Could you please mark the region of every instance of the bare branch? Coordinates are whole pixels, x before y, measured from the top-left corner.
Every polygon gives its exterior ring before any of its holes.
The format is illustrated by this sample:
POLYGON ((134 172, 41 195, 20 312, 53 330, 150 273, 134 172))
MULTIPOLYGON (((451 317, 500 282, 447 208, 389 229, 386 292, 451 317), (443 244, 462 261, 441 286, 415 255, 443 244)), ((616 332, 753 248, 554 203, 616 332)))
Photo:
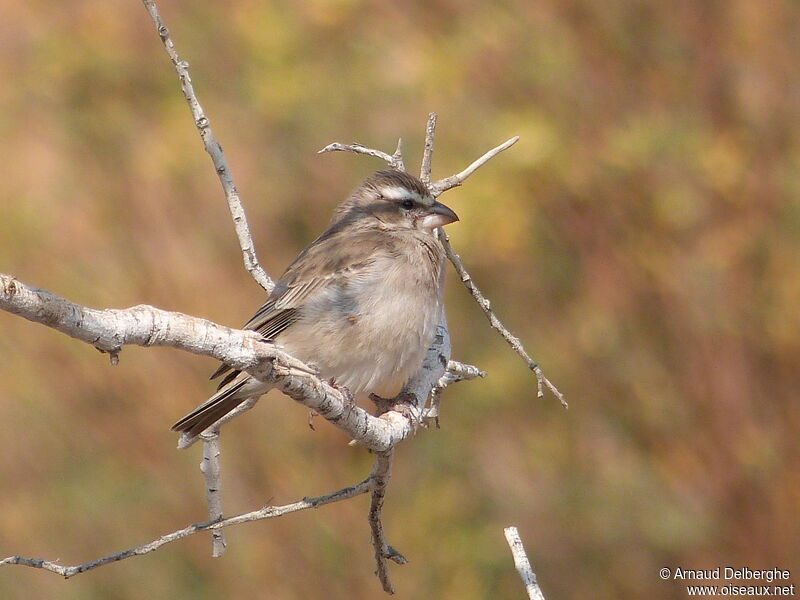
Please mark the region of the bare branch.
POLYGON ((527 354, 520 340, 507 329, 497 317, 491 307, 490 301, 486 299, 474 283, 471 277, 465 268, 458 254, 453 250, 446 233, 443 232, 440 238, 448 258, 454 266, 462 282, 472 295, 487 317, 491 325, 506 341, 511 347, 527 364, 537 377, 538 390, 537 397, 543 397, 542 384, 546 385, 566 409, 568 405, 563 395, 544 375, 537 363, 527 354))
MULTIPOLYGON (((319 379, 311 368, 263 339, 257 332, 224 327, 203 319, 142 305, 126 309, 94 310, 77 305, 48 292, 27 286, 8 275, 0 274, 0 308, 30 320, 56 329, 72 337, 93 345, 101 351, 118 354, 125 344, 148 346, 169 346, 196 354, 210 356, 259 379, 271 383, 291 398, 313 410, 367 448, 374 451, 385 451, 414 433, 409 418, 392 410, 376 418, 360 407, 352 405, 339 389, 319 379)), ((430 372, 431 387, 444 371, 430 372)), ((436 338, 441 346, 445 334, 438 331, 436 338)), ((437 358, 445 364, 448 358, 437 358)))
POLYGON ((180 59, 170 37, 169 30, 163 22, 153 0, 142 0, 155 25, 164 47, 178 74, 182 90, 191 111, 196 126, 202 139, 205 149, 211 158, 223 188, 243 255, 245 267, 257 283, 269 293, 275 285, 259 263, 243 207, 221 146, 217 141, 211 128, 210 123, 197 99, 191 81, 188 63, 180 59))
POLYGON ((420 178, 423 183, 429 185, 431 181, 431 165, 437 116, 435 112, 429 114, 426 128, 426 132, 423 156, 421 165, 420 178))
POLYGON ((530 600, 546 600, 538 584, 536 576, 530 564, 518 532, 517 528, 512 526, 504 529, 504 533, 508 544, 511 550, 515 566, 526 588, 527 593, 530 600))
POLYGON ((462 185, 463 182, 479 168, 485 164, 499 153, 509 148, 519 140, 519 136, 515 136, 502 144, 488 151, 484 155, 477 159, 461 172, 457 174, 437 181, 428 187, 436 198, 446 191, 455 187, 462 185))
POLYGON ((393 450, 377 454, 376 464, 372 474, 373 483, 371 504, 368 518, 370 524, 377 568, 376 573, 386 593, 395 594, 388 574, 387 559, 391 560, 398 564, 407 564, 407 560, 403 555, 389 545, 386 540, 381 519, 381 512, 385 498, 386 488, 390 479, 393 459, 393 450))
MULTIPOLYGON (((223 518, 221 490, 221 480, 219 434, 219 429, 215 428, 209 433, 202 434, 203 444, 203 457, 200 467, 206 481, 207 500, 209 512, 209 521, 213 522, 223 518)), ((226 544, 223 530, 215 528, 212 532, 212 557, 221 557, 225 550, 226 544)))
POLYGON ((319 154, 337 151, 345 151, 372 156, 380 159, 387 163, 393 170, 405 171, 401 150, 401 142, 398 143, 398 147, 394 155, 390 155, 382 151, 367 147, 359 143, 345 144, 335 142, 326 146, 317 152, 319 154))
MULTIPOLYGON (((454 382, 485 376, 484 372, 472 366, 450 361, 450 340, 444 311, 422 367, 403 387, 404 399, 413 395, 411 416, 391 409, 377 417, 354 405, 338 388, 320 379, 311 368, 261 338, 256 332, 230 329, 205 320, 144 305, 123 309, 97 310, 79 306, 46 291, 28 286, 7 275, 0 274, 0 308, 53 328, 92 345, 116 359, 124 344, 169 346, 215 358, 277 388, 344 431, 358 443, 378 454, 374 473, 362 483, 329 495, 223 519, 220 493, 218 427, 255 405, 257 398, 249 399, 202 434, 205 457, 201 469, 205 475, 211 521, 184 528, 144 545, 77 566, 66 567, 50 561, 14 556, 0 561, 0 565, 19 564, 46 569, 68 577, 112 562, 153 551, 165 544, 201 531, 214 530, 214 556, 222 554, 225 544, 221 529, 233 524, 275 517, 373 491, 369 517, 375 551, 378 576, 386 592, 393 593, 387 570, 387 559, 403 564, 407 560, 386 542, 380 517, 390 476, 394 445, 415 433, 417 422, 424 416, 436 416, 440 391, 454 382), (431 408, 425 411, 426 400, 433 390, 431 408)), ((206 148, 212 158, 227 196, 248 271, 268 292, 273 285, 257 261, 243 210, 224 157, 192 90, 187 64, 180 60, 152 0, 143 0, 179 75, 184 92, 206 148)), ((438 231, 447 255, 493 325, 536 374, 540 391, 544 383, 565 403, 562 396, 525 352, 520 342, 503 327, 478 289, 473 284, 443 231, 438 231)), ((392 169, 405 170, 402 154, 402 139, 392 155, 358 144, 330 144, 319 152, 346 151, 382 158, 392 169)), ((461 173, 429 185, 436 196, 459 184, 491 158, 517 141, 513 138, 482 156, 461 173)), ((421 177, 429 183, 436 117, 432 112, 428 122, 421 177)), ((198 439, 182 436, 179 445, 184 448, 198 439)))
POLYGON ((0 566, 13 565, 20 565, 43 569, 68 578, 110 563, 149 553, 165 545, 198 533, 210 530, 215 531, 237 524, 279 517, 291 513, 309 509, 344 500, 369 492, 374 484, 373 475, 354 486, 347 487, 327 495, 303 499, 294 503, 281 506, 268 506, 258 510, 215 521, 195 524, 160 537, 148 543, 85 563, 72 566, 61 565, 56 562, 42 559, 18 556, 10 556, 0 561, 0 566))

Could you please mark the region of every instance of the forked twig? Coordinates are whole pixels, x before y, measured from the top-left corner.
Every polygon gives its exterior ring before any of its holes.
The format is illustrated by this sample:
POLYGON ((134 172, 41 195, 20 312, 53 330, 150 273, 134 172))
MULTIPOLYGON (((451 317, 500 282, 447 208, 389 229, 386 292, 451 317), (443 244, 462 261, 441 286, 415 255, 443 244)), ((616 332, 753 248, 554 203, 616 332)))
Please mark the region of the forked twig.
POLYGON ((514 136, 505 142, 490 150, 480 157, 459 173, 432 183, 429 187, 434 197, 437 197, 446 191, 455 187, 462 185, 465 180, 479 168, 500 153, 509 148, 519 140, 519 136, 514 136))
POLYGON ((381 519, 381 514, 387 486, 390 480, 394 449, 377 455, 376 464, 372 474, 373 482, 371 504, 368 518, 371 530, 376 562, 376 574, 380 581, 384 591, 390 594, 394 594, 394 590, 389 578, 387 560, 391 560, 396 563, 402 565, 408 562, 404 556, 389 545, 386 540, 381 519))

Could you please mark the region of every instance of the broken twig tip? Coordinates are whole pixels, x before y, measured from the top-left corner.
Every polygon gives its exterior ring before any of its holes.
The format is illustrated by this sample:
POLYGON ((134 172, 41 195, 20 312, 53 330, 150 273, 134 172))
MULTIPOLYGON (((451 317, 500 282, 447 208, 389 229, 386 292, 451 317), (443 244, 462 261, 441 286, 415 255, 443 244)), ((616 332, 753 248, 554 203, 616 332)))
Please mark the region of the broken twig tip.
POLYGON ((397 564, 403 565, 409 562, 406 557, 391 546, 387 545, 386 553, 385 554, 385 558, 391 560, 397 564))

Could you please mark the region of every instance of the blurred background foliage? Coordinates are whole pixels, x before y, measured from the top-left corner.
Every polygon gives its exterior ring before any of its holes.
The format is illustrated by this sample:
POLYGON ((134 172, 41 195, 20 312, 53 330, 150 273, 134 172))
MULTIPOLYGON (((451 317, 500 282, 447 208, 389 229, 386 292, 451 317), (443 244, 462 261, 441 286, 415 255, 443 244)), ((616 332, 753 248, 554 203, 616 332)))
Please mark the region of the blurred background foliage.
MULTIPOLYGON (((330 141, 356 141, 390 150, 402 135, 409 165, 418 164, 426 114, 440 112, 433 176, 449 176, 494 144, 518 133, 522 141, 444 198, 463 219, 449 230, 456 247, 497 310, 572 402, 567 412, 553 398, 536 399, 534 378, 494 332, 453 276, 447 299, 455 357, 489 370, 489 378, 450 389, 445 396, 441 428, 402 445, 386 507, 386 531, 412 563, 391 569, 400 598, 523 598, 501 528, 517 524, 548 598, 685 598, 682 586, 658 578, 660 566, 780 568, 800 570, 800 78, 800 9, 795 1, 587 0, 418 1, 306 0, 300 2, 179 0, 160 7, 234 171, 266 269, 275 276, 325 225, 333 206, 379 163, 363 156, 314 154, 330 141)), ((126 307, 142 302, 238 326, 258 307, 263 295, 245 272, 222 194, 156 33, 138 1, 3 1, 0 28, 0 270, 91 307, 126 307)), ((206 516, 197 448, 178 453, 168 425, 207 396, 213 361, 166 349, 126 348, 117 367, 86 345, 3 312, 0 316, 0 556, 18 553, 77 563, 135 545, 206 516)), ((13 566, 0 572, 2 598, 383 598, 374 575, 364 498, 310 512, 228 530, 227 556, 212 561, 208 536, 199 536, 65 582, 52 574, 13 566)), ((312 433, 300 407, 277 396, 228 428, 223 440, 226 512, 233 513, 330 491, 362 479, 372 460, 322 421, 312 433)))

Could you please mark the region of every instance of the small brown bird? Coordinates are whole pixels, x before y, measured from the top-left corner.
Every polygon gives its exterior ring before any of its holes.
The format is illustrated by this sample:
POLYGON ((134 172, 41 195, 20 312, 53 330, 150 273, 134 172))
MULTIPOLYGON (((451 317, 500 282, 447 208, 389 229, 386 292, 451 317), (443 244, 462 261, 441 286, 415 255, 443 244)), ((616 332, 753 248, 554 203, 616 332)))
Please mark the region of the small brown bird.
MULTIPOLYGON (((395 397, 412 374, 420 368, 442 313, 442 288, 439 284, 445 252, 432 231, 459 219, 449 207, 435 201, 423 182, 404 172, 384 170, 371 175, 336 210, 327 230, 294 260, 276 284, 269 298, 243 328, 254 330, 283 347, 291 355, 317 368, 321 377, 333 380, 359 398, 371 393, 384 398, 395 397)), ((211 378, 225 374, 215 395, 173 425, 171 429, 195 436, 246 400, 266 393, 271 386, 223 364, 211 378)))

